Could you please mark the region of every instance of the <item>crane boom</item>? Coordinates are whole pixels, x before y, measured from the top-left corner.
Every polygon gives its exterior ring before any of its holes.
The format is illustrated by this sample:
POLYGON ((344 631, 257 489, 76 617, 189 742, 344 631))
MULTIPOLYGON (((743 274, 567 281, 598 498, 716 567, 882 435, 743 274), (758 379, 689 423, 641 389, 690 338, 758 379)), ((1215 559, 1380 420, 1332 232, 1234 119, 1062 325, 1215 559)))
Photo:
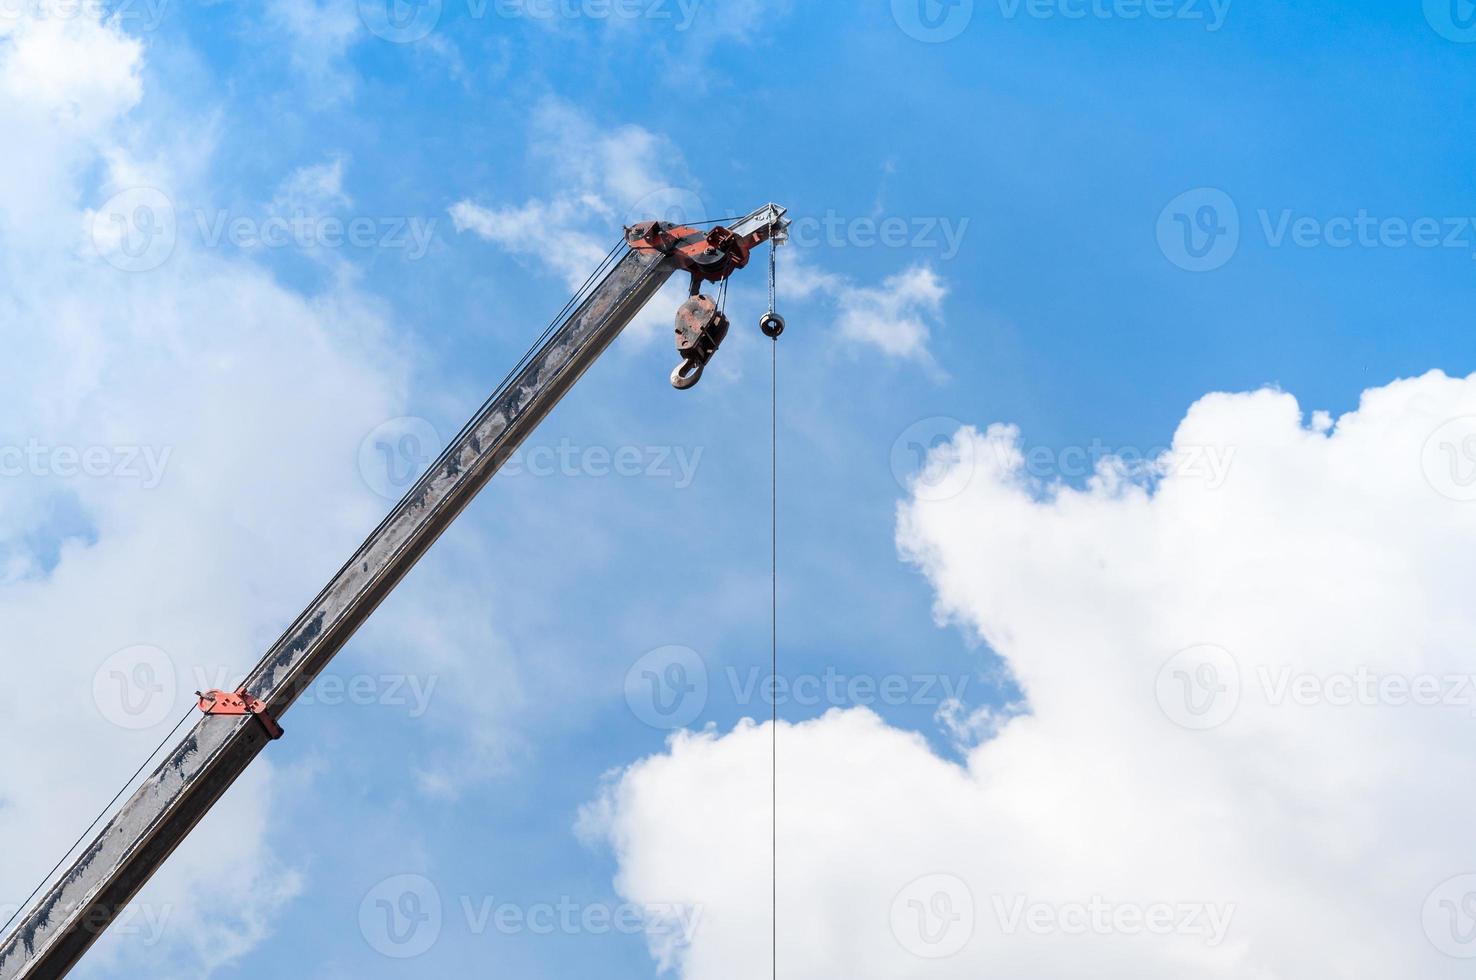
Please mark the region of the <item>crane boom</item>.
MULTIPOLYGON (((766 240, 780 241, 788 225, 783 208, 770 204, 728 227, 706 232, 662 222, 648 222, 626 231, 628 249, 549 335, 547 340, 488 402, 266 654, 238 691, 203 694, 200 719, 0 944, 0 980, 51 980, 65 976, 262 750, 283 732, 277 723, 362 624, 675 271, 692 273, 694 300, 702 281, 719 282, 747 264, 749 249, 766 240)), ((720 310, 721 330, 702 359, 704 365, 727 327, 720 310)))

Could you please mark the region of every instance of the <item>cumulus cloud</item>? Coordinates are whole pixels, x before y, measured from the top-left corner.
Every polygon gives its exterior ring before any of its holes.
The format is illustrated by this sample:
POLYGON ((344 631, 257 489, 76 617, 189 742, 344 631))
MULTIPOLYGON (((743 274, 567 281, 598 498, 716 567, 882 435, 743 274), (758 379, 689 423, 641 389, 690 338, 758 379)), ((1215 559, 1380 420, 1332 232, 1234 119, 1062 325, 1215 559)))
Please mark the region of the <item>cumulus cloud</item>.
MULTIPOLYGON (((938 451, 898 513, 898 546, 935 587, 939 620, 979 636, 1013 671, 1026 705, 966 730, 983 738, 957 765, 865 710, 838 711, 803 725, 780 725, 780 955, 782 972, 815 977, 1265 977, 1464 977, 1476 952, 1476 917, 1472 917, 1473 688, 1469 651, 1476 620, 1469 598, 1476 567, 1476 382, 1435 373, 1366 391, 1356 412, 1306 419, 1292 395, 1276 391, 1206 396, 1187 413, 1168 453, 1147 465, 1107 457, 1084 487, 1065 486, 1030 473, 1014 428, 964 429, 938 451), (1210 449, 1233 462, 1223 473, 1208 464, 1210 449)), ((658 949, 689 980, 762 972, 767 961, 767 726, 743 725, 731 733, 679 734, 665 751, 620 773, 585 817, 586 830, 609 841, 620 862, 618 888, 633 901, 701 905, 704 923, 689 948, 658 949)))
MULTIPOLYGON (((0 690, 0 905, 9 913, 193 701, 195 688, 233 684, 383 511, 352 463, 361 438, 379 422, 403 413, 404 370, 388 349, 378 306, 348 287, 332 286, 311 299, 285 288, 247 258, 207 249, 175 233, 169 201, 146 185, 172 161, 138 158, 135 110, 145 106, 142 46, 114 27, 88 17, 6 18, 0 44, 0 128, 27 151, 0 160, 0 327, 8 353, 0 367, 0 622, 4 622, 6 683, 0 690)), ((298 884, 269 848, 273 766, 264 758, 145 891, 132 920, 107 934, 91 960, 130 974, 201 976, 256 944, 298 884), (230 854, 233 887, 221 889, 219 860, 230 854)), ((332 190, 325 172, 298 189, 332 190)))
MULTIPOLYGON (((652 218, 690 223, 721 215, 709 207, 678 146, 669 138, 632 124, 606 128, 564 102, 546 99, 534 114, 529 157, 550 177, 550 194, 517 204, 487 204, 464 198, 448 209, 458 231, 473 233, 512 254, 538 262, 561 277, 571 290, 578 288, 601 261, 625 225, 652 218), (561 243, 557 249, 547 248, 549 240, 561 243)), ((818 267, 793 247, 786 254, 779 283, 784 298, 825 303, 834 311, 834 333, 852 349, 869 348, 895 358, 917 362, 941 377, 926 344, 941 321, 946 284, 931 267, 917 264, 872 286, 818 267)), ((688 280, 680 275, 637 318, 627 332, 643 342, 670 331, 672 312, 684 301, 688 280)), ((763 284, 748 282, 747 295, 756 298, 763 284)))
MULTIPOLYGON (((709 218, 679 147, 666 137, 633 124, 605 128, 571 105, 551 97, 539 104, 531 120, 530 161, 547 175, 549 193, 518 204, 483 204, 464 198, 449 209, 457 231, 469 231, 511 253, 540 263, 562 278, 571 292, 580 287, 622 235, 624 226, 653 218, 690 222, 709 218)), ((679 278, 666 286, 625 331, 628 335, 643 343, 670 329, 674 312, 686 298, 686 281, 679 278)))
POLYGON ((305 85, 307 94, 318 103, 328 105, 353 95, 356 79, 347 62, 347 54, 352 45, 364 37, 365 33, 353 0, 269 0, 265 8, 266 25, 287 43, 282 47, 287 53, 292 69, 305 85))
POLYGON ((840 312, 838 323, 841 336, 856 343, 872 346, 891 356, 915 359, 931 363, 927 348, 932 323, 939 317, 943 300, 948 292, 938 275, 929 267, 920 265, 888 278, 878 287, 859 287, 847 289, 836 298, 840 312))
POLYGON ((853 350, 869 349, 897 359, 912 361, 927 368, 937 378, 945 377, 927 346, 934 332, 943 323, 943 303, 949 293, 946 282, 931 266, 919 263, 884 279, 879 285, 867 285, 839 273, 820 269, 807 259, 807 253, 796 249, 786 256, 783 274, 779 281, 780 295, 787 299, 824 302, 832 308, 835 318, 833 332, 853 350))

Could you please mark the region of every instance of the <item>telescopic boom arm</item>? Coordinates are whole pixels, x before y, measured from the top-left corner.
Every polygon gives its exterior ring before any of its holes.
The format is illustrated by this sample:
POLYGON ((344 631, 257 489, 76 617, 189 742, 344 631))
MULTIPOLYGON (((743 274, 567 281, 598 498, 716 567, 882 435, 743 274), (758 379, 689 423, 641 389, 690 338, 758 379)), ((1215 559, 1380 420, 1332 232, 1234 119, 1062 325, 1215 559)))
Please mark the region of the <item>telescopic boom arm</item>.
POLYGON ((693 275, 692 296, 678 317, 677 339, 690 380, 676 379, 679 388, 693 385, 727 331, 727 319, 713 301, 698 294, 702 282, 720 283, 747 264, 750 251, 765 240, 783 241, 788 227, 785 209, 770 204, 731 225, 707 231, 651 221, 626 231, 627 250, 548 335, 548 339, 494 395, 263 658, 236 692, 202 692, 199 721, 0 944, 0 980, 51 980, 65 976, 268 743, 283 735, 278 721, 504 463, 673 274, 683 270, 693 275))

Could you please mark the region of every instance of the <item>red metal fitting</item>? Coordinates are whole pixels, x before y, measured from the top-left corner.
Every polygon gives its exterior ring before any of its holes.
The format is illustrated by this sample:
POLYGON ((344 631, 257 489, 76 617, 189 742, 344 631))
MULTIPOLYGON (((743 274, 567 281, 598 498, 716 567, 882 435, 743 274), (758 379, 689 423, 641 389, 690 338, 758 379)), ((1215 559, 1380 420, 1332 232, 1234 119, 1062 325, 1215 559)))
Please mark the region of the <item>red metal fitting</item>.
POLYGON ((205 692, 197 692, 200 710, 207 715, 230 716, 254 716, 262 725, 271 741, 279 739, 284 735, 283 730, 271 715, 264 703, 243 690, 233 693, 216 690, 205 692))
POLYGON ((771 228, 763 225, 748 236, 741 236, 720 225, 707 232, 691 227, 677 225, 667 222, 647 221, 626 229, 626 241, 632 249, 658 251, 668 255, 680 268, 692 273, 694 296, 701 281, 719 283, 737 270, 746 267, 753 248, 769 239, 771 228))

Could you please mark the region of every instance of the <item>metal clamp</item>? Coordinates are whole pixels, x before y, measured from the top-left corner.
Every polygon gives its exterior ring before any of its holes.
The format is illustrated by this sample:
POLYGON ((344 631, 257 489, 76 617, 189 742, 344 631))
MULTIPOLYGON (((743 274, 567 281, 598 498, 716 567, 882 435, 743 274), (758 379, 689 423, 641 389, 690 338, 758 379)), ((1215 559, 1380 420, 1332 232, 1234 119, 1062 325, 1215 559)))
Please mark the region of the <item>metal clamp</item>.
POLYGON ((226 716, 254 716, 262 725, 269 739, 275 741, 283 737, 284 731, 271 715, 264 702, 247 693, 244 688, 234 693, 215 690, 207 692, 196 692, 200 709, 205 715, 226 716))

